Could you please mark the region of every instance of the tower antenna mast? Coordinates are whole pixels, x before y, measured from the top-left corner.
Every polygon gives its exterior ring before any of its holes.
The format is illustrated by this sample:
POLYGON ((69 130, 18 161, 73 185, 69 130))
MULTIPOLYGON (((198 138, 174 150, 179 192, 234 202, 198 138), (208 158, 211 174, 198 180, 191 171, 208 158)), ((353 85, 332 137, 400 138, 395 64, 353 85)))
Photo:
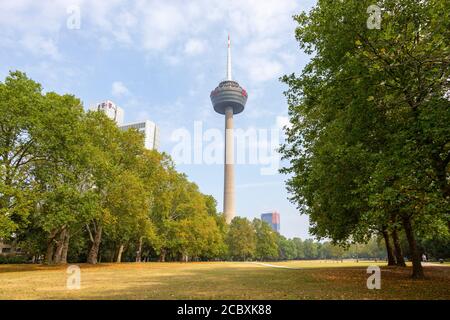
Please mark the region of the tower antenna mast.
POLYGON ((231 44, 230 35, 228 35, 228 43, 227 60, 227 77, 226 79, 230 81, 232 80, 231 60, 231 44))

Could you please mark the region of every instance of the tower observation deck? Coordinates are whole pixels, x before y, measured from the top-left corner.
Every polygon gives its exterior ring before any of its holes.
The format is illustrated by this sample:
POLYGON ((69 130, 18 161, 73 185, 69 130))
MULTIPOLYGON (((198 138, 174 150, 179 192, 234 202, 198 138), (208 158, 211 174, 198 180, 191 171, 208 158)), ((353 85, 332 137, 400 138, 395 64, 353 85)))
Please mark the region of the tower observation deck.
POLYGON ((240 113, 244 110, 248 95, 246 91, 236 81, 232 80, 231 67, 231 43, 229 35, 228 37, 227 72, 226 80, 221 82, 210 94, 211 101, 215 111, 220 114, 225 115, 225 153, 224 176, 224 188, 223 211, 227 223, 231 222, 235 215, 235 197, 234 174, 234 145, 233 122, 233 115, 240 113))

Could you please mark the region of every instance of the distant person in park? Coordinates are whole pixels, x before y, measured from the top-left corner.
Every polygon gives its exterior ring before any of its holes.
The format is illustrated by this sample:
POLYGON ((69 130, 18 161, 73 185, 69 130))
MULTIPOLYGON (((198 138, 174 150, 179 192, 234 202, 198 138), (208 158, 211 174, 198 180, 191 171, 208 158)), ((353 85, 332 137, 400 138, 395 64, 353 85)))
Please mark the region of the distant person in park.
POLYGON ((422 255, 422 261, 425 262, 427 261, 427 257, 424 252, 422 255))

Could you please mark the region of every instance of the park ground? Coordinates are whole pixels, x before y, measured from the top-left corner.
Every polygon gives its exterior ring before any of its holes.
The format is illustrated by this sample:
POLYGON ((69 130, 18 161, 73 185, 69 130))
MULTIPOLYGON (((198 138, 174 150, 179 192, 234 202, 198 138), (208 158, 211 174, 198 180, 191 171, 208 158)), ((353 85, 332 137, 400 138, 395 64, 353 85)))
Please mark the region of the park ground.
POLYGON ((80 264, 81 272, 81 288, 77 290, 68 290, 66 286, 67 279, 66 266, 20 265, 0 265, 0 299, 441 299, 450 300, 450 265, 427 264, 425 268, 426 280, 414 280, 410 278, 411 268, 386 267, 384 263, 374 262, 290 261, 261 263, 249 262, 133 263, 88 265, 80 264), (381 290, 368 290, 366 283, 369 275, 366 268, 370 265, 377 265, 381 267, 381 290))

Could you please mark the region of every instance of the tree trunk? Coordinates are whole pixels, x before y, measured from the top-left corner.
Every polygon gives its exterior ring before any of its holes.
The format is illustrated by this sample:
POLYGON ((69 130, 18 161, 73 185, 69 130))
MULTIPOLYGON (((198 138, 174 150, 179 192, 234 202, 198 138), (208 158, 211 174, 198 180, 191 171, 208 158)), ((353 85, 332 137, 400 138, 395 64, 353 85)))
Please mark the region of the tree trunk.
POLYGON ((44 264, 53 264, 54 262, 53 258, 54 252, 54 244, 55 246, 54 240, 57 234, 57 230, 53 230, 50 234, 47 243, 47 249, 44 262, 46 263, 44 264))
POLYGON ((117 256, 117 252, 115 242, 114 245, 111 247, 114 249, 109 250, 109 255, 107 256, 108 262, 112 263, 116 260, 117 256))
POLYGON ((161 262, 165 262, 166 252, 164 249, 162 249, 159 257, 159 261, 161 262))
POLYGON ((397 266, 406 267, 406 264, 404 259, 402 250, 400 242, 398 235, 397 228, 394 227, 392 231, 392 237, 394 245, 395 251, 394 250, 395 253, 397 266))
POLYGON ((124 246, 122 243, 119 248, 119 249, 116 261, 117 263, 121 263, 122 255, 124 250, 124 246))
POLYGON ((54 244, 53 238, 49 240, 47 244, 47 249, 45 259, 45 264, 49 264, 47 265, 53 264, 53 260, 54 244))
POLYGON ((67 264, 67 258, 69 246, 70 236, 70 234, 68 230, 66 230, 66 232, 64 240, 63 248, 61 258, 61 263, 63 264, 67 264))
POLYGON ((421 259, 412 227, 410 217, 402 217, 402 221, 405 231, 411 253, 411 257, 413 268, 412 278, 419 279, 424 278, 423 268, 421 264, 421 259))
POLYGON ((66 233, 66 231, 65 226, 60 232, 58 238, 56 246, 56 248, 53 260, 55 264, 60 264, 63 250, 66 233))
POLYGON ((136 257, 136 262, 141 262, 142 258, 142 251, 143 237, 141 237, 140 236, 139 241, 138 249, 136 257))
POLYGON ((387 253, 388 262, 388 266, 392 266, 396 265, 396 263, 394 255, 392 246, 390 242, 389 235, 389 234, 385 225, 382 228, 382 232, 385 242, 386 249, 387 253))
POLYGON ((93 239, 93 241, 88 255, 87 262, 87 263, 92 264, 96 264, 98 261, 98 255, 101 241, 102 231, 102 226, 98 226, 94 232, 95 232, 93 239))
POLYGON ((187 254, 186 253, 182 253, 180 256, 181 259, 179 260, 182 262, 188 262, 189 260, 189 258, 187 254))

